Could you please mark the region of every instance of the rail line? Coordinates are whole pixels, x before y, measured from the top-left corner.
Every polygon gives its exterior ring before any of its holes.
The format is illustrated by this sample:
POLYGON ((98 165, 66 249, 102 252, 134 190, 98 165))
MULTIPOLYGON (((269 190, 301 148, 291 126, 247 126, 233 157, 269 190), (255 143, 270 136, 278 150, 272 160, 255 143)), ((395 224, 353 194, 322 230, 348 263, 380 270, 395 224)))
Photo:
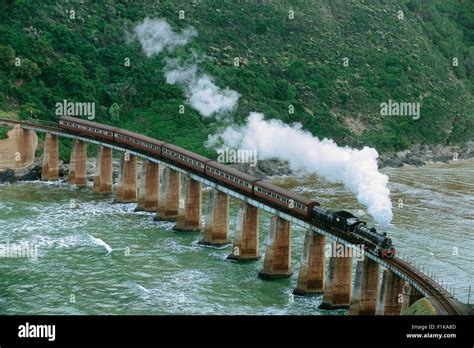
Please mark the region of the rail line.
MULTIPOLYGON (((434 280, 427 275, 421 272, 410 264, 396 257, 392 259, 382 259, 371 254, 371 258, 382 265, 388 265, 393 269, 397 270, 400 275, 411 284, 416 284, 418 289, 422 289, 422 295, 431 297, 442 310, 449 315, 462 315, 467 314, 456 302, 452 294, 450 293, 434 280)), ((51 131, 64 133, 64 129, 58 128, 56 123, 37 120, 18 120, 4 119, 0 118, 0 124, 5 124, 14 125, 19 124, 24 126, 38 129, 42 129, 46 132, 51 131)), ((328 230, 323 230, 328 233, 332 236, 332 232, 328 230)), ((90 138, 81 134, 79 135, 88 139, 90 138)), ((142 152, 144 151, 136 149, 137 152, 142 152)), ((69 131, 66 133, 74 133, 69 131)), ((333 236, 338 240, 337 236, 333 236)))
POLYGON ((449 315, 461 315, 465 314, 463 310, 456 305, 453 295, 437 283, 431 278, 408 263, 398 258, 395 257, 387 262, 391 264, 406 276, 410 278, 422 288, 423 288, 427 295, 431 297, 438 305, 441 308, 449 315))

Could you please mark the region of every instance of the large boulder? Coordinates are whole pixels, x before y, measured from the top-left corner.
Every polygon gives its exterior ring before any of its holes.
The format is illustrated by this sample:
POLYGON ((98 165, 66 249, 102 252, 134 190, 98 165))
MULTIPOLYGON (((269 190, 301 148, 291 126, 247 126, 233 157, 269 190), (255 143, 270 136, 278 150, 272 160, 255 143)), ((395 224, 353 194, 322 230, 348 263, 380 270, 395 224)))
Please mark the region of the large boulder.
POLYGON ((34 165, 29 172, 22 176, 17 179, 20 181, 32 181, 41 180, 41 177, 42 167, 38 165, 34 165))
POLYGON ((15 182, 15 173, 11 168, 10 170, 9 168, 0 173, 0 184, 9 183, 11 183, 15 182))

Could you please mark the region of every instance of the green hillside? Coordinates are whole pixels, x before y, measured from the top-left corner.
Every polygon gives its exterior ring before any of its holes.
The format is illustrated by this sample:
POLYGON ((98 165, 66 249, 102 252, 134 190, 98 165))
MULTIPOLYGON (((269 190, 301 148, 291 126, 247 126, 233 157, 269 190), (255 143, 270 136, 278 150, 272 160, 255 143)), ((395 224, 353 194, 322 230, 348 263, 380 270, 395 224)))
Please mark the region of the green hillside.
MULTIPOLYGON (((251 111, 263 112, 267 118, 277 118, 289 123, 298 121, 316 136, 333 138, 341 145, 361 146, 367 144, 383 151, 404 149, 415 143, 455 144, 474 139, 474 3, 470 1, 441 0, 437 1, 414 0, 396 1, 383 0, 245 1, 224 1, 202 0, 173 1, 141 0, 65 1, 3 0, 0 4, 0 111, 17 111, 21 116, 55 120, 54 105, 64 99, 80 102, 96 102, 97 122, 113 124, 175 143, 208 156, 215 155, 203 145, 209 134, 220 126, 215 120, 204 120, 188 106, 184 115, 178 111, 185 98, 179 87, 167 85, 163 77, 163 55, 146 59, 137 41, 127 42, 125 34, 146 17, 164 17, 176 30, 192 24, 200 34, 187 47, 206 54, 209 58, 200 66, 214 77, 217 85, 234 89, 242 95, 234 118, 241 123, 251 111), (380 103, 389 101, 421 102, 421 117, 417 120, 404 116, 380 116, 380 103), (185 18, 179 20, 179 10, 184 10, 185 18), (288 112, 290 104, 295 107, 294 114, 288 112), (241 66, 232 64, 237 56, 241 66), (130 67, 124 64, 126 58, 130 59, 130 67), (459 64, 453 66, 454 57, 459 64)), ((185 55, 185 49, 179 49, 176 54, 185 55)))

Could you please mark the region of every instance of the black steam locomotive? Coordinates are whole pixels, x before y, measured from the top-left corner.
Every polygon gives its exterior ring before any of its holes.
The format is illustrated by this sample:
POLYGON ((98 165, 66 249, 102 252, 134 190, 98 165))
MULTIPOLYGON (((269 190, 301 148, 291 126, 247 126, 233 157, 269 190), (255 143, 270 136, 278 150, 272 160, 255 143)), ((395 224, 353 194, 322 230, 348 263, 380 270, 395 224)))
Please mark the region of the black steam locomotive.
POLYGON ((360 220, 352 214, 346 211, 333 212, 317 206, 312 209, 312 222, 317 226, 331 231, 335 234, 354 244, 363 244, 365 248, 375 253, 384 258, 392 258, 395 254, 395 249, 391 240, 386 233, 378 233, 374 227, 368 228, 365 222, 360 220))

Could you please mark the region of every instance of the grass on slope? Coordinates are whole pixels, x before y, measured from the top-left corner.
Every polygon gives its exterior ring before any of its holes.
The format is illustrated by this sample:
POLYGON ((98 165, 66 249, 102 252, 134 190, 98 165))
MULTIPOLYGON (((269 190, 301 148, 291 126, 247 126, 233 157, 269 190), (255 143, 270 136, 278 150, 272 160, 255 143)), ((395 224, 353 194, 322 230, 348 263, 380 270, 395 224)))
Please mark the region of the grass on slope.
POLYGON ((436 310, 428 299, 424 298, 423 298, 417 301, 416 302, 401 314, 406 315, 435 315, 437 314, 436 310))
MULTIPOLYGON (((473 87, 474 71, 474 3, 468 1, 446 0, 423 1, 419 0, 362 2, 358 0, 272 1, 199 1, 145 0, 137 2, 123 0, 58 2, 54 1, 7 0, 0 3, 0 108, 6 110, 19 109, 21 118, 33 114, 44 119, 54 120, 54 103, 64 100, 96 103, 97 121, 141 132, 182 146, 210 157, 215 156, 215 152, 204 147, 207 136, 220 126, 219 121, 203 119, 188 105, 184 115, 179 113, 179 106, 185 103, 185 97, 180 87, 167 85, 162 74, 164 54, 146 59, 137 42, 126 41, 126 32, 147 16, 166 18, 176 30, 193 25, 200 34, 188 46, 208 57, 200 66, 213 76, 218 86, 234 89, 242 95, 234 116, 236 122, 242 122, 251 111, 263 112, 267 118, 276 118, 288 123, 299 122, 315 136, 333 138, 339 143, 360 147, 367 144, 383 151, 404 149, 415 143, 459 143, 474 139, 473 87), (403 102, 421 102, 420 120, 407 117, 380 117, 380 103, 390 99, 403 102), (185 12, 184 20, 177 17, 180 10, 185 12), (233 65, 236 57, 242 63, 237 67, 233 65), (126 58, 130 58, 131 66, 123 64, 126 58), (75 19, 70 18, 70 10, 75 10, 75 19), (458 66, 453 66, 453 57, 459 61, 458 66), (294 107, 295 113, 288 112, 290 106, 294 107), (399 11, 403 11, 403 19, 399 19, 399 11)), ((176 56, 185 56, 186 50, 176 51, 176 56)))

